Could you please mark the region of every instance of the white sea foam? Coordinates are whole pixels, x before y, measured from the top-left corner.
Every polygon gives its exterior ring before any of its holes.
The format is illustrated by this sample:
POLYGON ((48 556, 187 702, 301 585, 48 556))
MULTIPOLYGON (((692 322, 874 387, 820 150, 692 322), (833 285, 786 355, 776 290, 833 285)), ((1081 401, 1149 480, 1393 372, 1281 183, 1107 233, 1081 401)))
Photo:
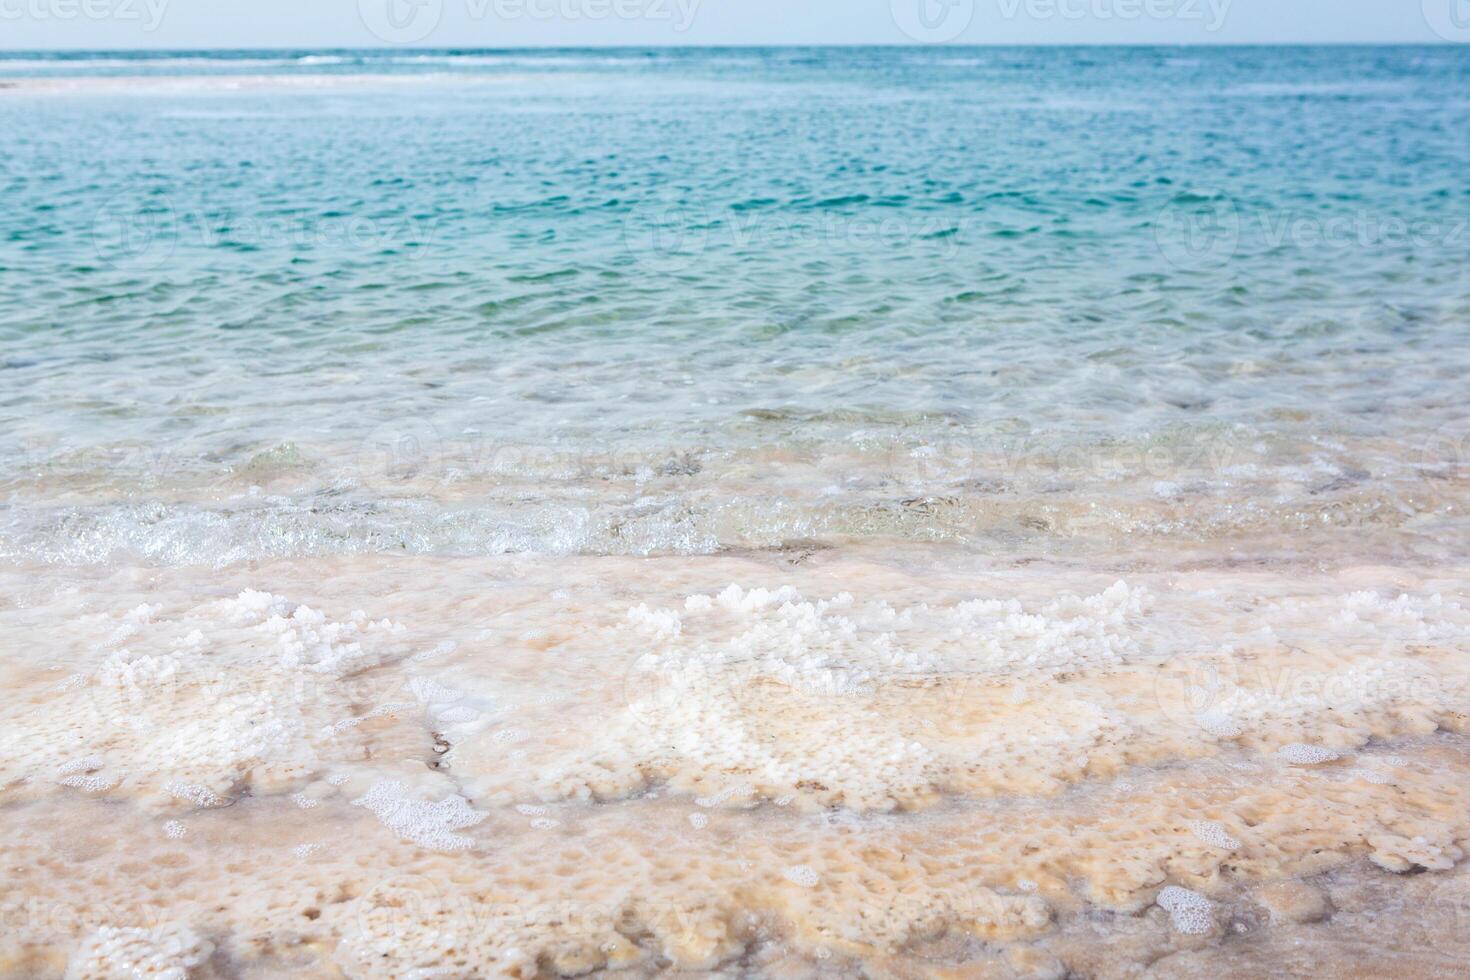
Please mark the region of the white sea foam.
POLYGON ((805 865, 797 865, 785 869, 782 874, 787 880, 804 888, 816 887, 820 880, 818 873, 810 867, 805 865))
POLYGON ((382 824, 404 839, 431 850, 446 851, 468 850, 474 846, 474 838, 453 832, 475 826, 485 819, 486 814, 474 810, 463 797, 452 795, 436 802, 428 802, 408 795, 403 784, 396 781, 378 780, 365 795, 352 801, 352 805, 365 807, 373 813, 382 824))
POLYGON ((1226 850, 1238 850, 1241 846, 1241 842, 1230 836, 1220 822, 1196 820, 1188 824, 1191 833, 1203 842, 1211 846, 1226 850))
POLYGON ((1337 751, 1324 746, 1293 743, 1281 747, 1276 754, 1283 760, 1294 765, 1316 765, 1336 760, 1340 757, 1337 751))
POLYGON ((1176 931, 1188 935, 1207 934, 1214 926, 1213 903, 1198 893, 1178 886, 1170 885, 1161 890, 1156 899, 1158 905, 1170 914, 1172 923, 1176 931))

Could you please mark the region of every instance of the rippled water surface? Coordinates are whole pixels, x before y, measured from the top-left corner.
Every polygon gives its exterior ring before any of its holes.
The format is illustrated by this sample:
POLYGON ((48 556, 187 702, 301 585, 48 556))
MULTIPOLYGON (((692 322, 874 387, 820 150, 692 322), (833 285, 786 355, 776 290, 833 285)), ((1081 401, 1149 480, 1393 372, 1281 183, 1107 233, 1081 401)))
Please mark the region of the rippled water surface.
POLYGON ((1451 976, 1466 959, 1470 650, 1470 48, 628 50, 509 52, 275 52, 0 56, 0 668, 9 693, 0 703, 0 977, 468 977, 724 971, 727 976, 1451 976))
MULTIPOLYGON (((973 477, 997 475, 975 457, 1061 456, 1106 472, 1112 457, 1156 451, 1149 487, 1197 466, 1200 445, 1291 482, 1398 476, 1428 441, 1461 435, 1465 357, 1470 61, 1459 48, 1226 50, 752 50, 693 53, 318 54, 2 60, 0 72, 29 75, 0 101, 5 197, 0 356, 6 382, 0 480, 16 502, 9 547, 62 555, 37 506, 62 492, 82 494, 83 521, 108 520, 87 508, 146 495, 173 516, 178 493, 227 495, 283 479, 291 494, 422 476, 424 494, 491 474, 469 497, 495 497, 504 477, 596 521, 604 504, 568 499, 565 479, 729 467, 766 471, 773 451, 811 461, 857 453, 842 469, 875 480, 927 453, 973 477)), ((689 542, 670 530, 629 548, 676 548, 689 542)), ((934 466, 934 488, 954 492, 952 467, 934 466)), ((103 549, 136 547, 119 522, 103 549)), ((824 472, 805 498, 847 482, 824 472)), ((505 536, 476 530, 492 551, 505 536)), ((728 537, 701 524, 700 542, 728 537)), ((475 550, 461 534, 438 543, 475 550)), ((697 474, 660 496, 700 485, 697 474)))

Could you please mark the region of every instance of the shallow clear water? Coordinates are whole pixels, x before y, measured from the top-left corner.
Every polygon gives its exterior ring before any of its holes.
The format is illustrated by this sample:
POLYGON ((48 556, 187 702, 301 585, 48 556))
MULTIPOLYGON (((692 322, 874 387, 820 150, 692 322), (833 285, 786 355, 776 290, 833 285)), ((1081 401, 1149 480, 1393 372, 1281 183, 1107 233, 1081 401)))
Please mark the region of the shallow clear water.
MULTIPOLYGON (((1456 384, 1466 371, 1469 58, 1458 48, 1223 50, 827 50, 298 56, 0 61, 36 78, 73 80, 21 84, 0 103, 7 208, 1 217, 0 360, 7 383, 0 482, 12 499, 9 549, 61 555, 40 502, 75 490, 84 521, 121 495, 174 509, 180 488, 283 490, 294 505, 312 490, 422 474, 420 493, 509 469, 530 483, 518 507, 550 476, 740 464, 760 470, 772 450, 842 461, 844 471, 880 477, 914 450, 976 470, 974 455, 1080 458, 1157 452, 1147 485, 1189 482, 1201 444, 1227 444, 1229 464, 1334 477, 1357 471, 1395 480, 1429 441, 1466 431, 1456 384), (249 89, 221 87, 248 71, 249 89)), ((507 547, 503 516, 479 514, 477 529, 425 545, 471 551, 507 547)), ((631 549, 740 543, 704 521, 697 535, 654 534, 631 549)), ((555 482, 551 512, 604 515, 555 482)), ((406 514, 384 541, 401 545, 419 526, 406 514)), ((908 490, 956 491, 947 471, 908 490)), ((593 537, 559 545, 595 551, 618 546, 593 537)), ((119 527, 102 554, 129 544, 119 527)))
POLYGON ((700 51, 344 52, 0 56, 0 657, 11 690, 0 711, 0 835, 11 876, 0 976, 103 975, 149 950, 202 976, 525 976, 611 968, 898 976, 949 965, 1021 976, 1199 975, 1307 967, 1432 976, 1463 955, 1466 703, 1470 296, 1470 49, 753 49, 700 51))

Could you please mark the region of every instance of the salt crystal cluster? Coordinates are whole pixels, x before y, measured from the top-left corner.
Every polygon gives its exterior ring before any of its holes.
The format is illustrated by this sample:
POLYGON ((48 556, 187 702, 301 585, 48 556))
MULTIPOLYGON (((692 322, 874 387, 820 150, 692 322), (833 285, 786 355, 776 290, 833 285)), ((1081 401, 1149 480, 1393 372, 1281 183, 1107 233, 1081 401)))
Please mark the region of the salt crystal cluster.
POLYGON ((466 729, 451 740, 450 764, 476 796, 609 795, 639 791, 650 777, 696 786, 701 806, 730 771, 748 775, 742 799, 815 795, 826 805, 887 809, 929 796, 945 785, 953 773, 972 773, 1026 754, 1047 754, 1065 768, 1084 768, 1089 747, 1117 732, 1123 718, 1099 704, 1078 700, 1058 705, 1028 698, 988 717, 970 713, 969 696, 993 683, 1003 696, 1022 678, 1042 685, 1060 673, 1118 665, 1138 650, 1138 622, 1152 602, 1149 592, 1118 583, 1092 596, 1063 595, 1031 606, 1015 599, 974 599, 944 606, 917 605, 899 608, 882 601, 860 603, 847 593, 810 601, 792 588, 727 588, 716 594, 692 594, 678 607, 634 606, 627 614, 625 644, 636 649, 624 683, 625 710, 609 724, 597 726, 595 742, 559 751, 530 743, 521 784, 513 790, 503 776, 505 753, 486 743, 503 736, 466 729), (991 725, 980 738, 956 739, 947 725, 991 725))
MULTIPOLYGON (((271 906, 269 926, 339 958, 346 976, 428 976, 501 967, 581 975, 650 963, 660 955, 685 972, 739 971, 759 929, 798 954, 840 959, 845 970, 872 956, 903 958, 947 934, 1036 975, 1063 975, 1030 940, 1054 927, 1069 935, 1095 906, 1127 916, 1153 897, 1162 874, 1247 884, 1259 874, 1368 858, 1389 872, 1450 871, 1463 859, 1463 764, 1404 740, 1412 768, 1373 768, 1284 773, 1280 764, 1319 765, 1356 739, 1425 732, 1453 686, 1410 683, 1456 663, 1452 650, 1414 648, 1460 636, 1463 610, 1441 599, 1320 596, 1293 606, 1253 589, 1205 602, 1119 585, 1091 594, 938 602, 860 601, 833 588, 810 600, 793 588, 733 588, 633 606, 624 598, 549 612, 533 603, 525 619, 482 604, 507 654, 429 665, 394 624, 355 613, 340 620, 265 592, 197 606, 116 604, 118 611, 75 627, 79 638, 33 688, 56 738, 39 722, 0 742, 0 784, 17 771, 30 781, 14 793, 55 793, 57 805, 96 810, 79 792, 147 792, 181 820, 135 815, 126 830, 168 873, 108 877, 129 908, 165 890, 200 932, 229 945, 229 963, 194 956, 197 935, 158 930, 99 929, 73 957, 73 976, 178 976, 215 967, 258 971, 234 906, 219 912, 217 897, 257 879, 302 902, 271 906), (1192 646, 1235 661, 1232 688, 1190 725, 1159 727, 1150 671, 1192 646), (226 832, 265 807, 278 819, 246 832, 281 833, 232 863, 210 864, 226 832), (942 805, 943 796, 1006 796, 982 835, 975 832, 971 807, 942 805), (1340 606, 1346 611, 1329 642, 1291 646, 1340 606), (487 813, 497 813, 494 852, 470 858, 487 813), (228 805, 243 787, 261 798, 244 807, 185 817, 187 808, 228 805), (383 886, 385 862, 432 889, 383 886), (1010 895, 976 887, 975 868, 989 868, 1010 895), (1195 642, 1235 623, 1233 648, 1195 642), (66 712, 91 705, 103 721, 72 724, 66 712), (1249 753, 1213 742, 1247 731, 1249 753), (323 830, 351 824, 322 857, 323 830), (461 906, 472 907, 484 928, 462 929, 461 906), (356 906, 322 903, 350 886, 356 906), (613 801, 627 805, 546 805, 563 799, 613 801), (920 818, 883 812, 907 807, 932 807, 920 818)), ((1154 898, 1181 935, 1216 935, 1220 912, 1204 894, 1170 885, 1154 898)), ((148 858, 119 852, 95 858, 111 871, 148 858)), ((924 594, 887 568, 877 587, 924 594)), ((0 704, 0 723, 22 716, 0 704)))
POLYGON ((275 612, 258 627, 263 631, 273 634, 278 638, 282 666, 293 669, 304 669, 314 673, 339 675, 372 662, 362 645, 362 635, 375 633, 391 635, 404 631, 401 625, 388 620, 369 622, 361 611, 355 611, 347 622, 330 622, 324 612, 302 605, 296 607, 288 616, 275 612))
POLYGON ((57 779, 62 785, 89 793, 144 793, 161 806, 173 800, 198 806, 220 806, 245 781, 270 786, 301 778, 318 761, 317 740, 328 736, 333 716, 349 715, 356 691, 338 680, 397 653, 402 627, 387 620, 371 621, 359 612, 340 622, 274 594, 246 590, 233 599, 215 600, 166 615, 161 604, 143 604, 117 616, 80 617, 73 622, 79 634, 92 633, 93 666, 50 691, 47 700, 11 705, 7 739, 0 743, 0 783, 49 775, 40 769, 59 750, 75 760, 57 779))
POLYGON ((261 591, 246 588, 234 600, 224 600, 220 604, 224 612, 240 624, 257 624, 273 617, 289 615, 291 607, 289 601, 284 597, 261 591))
POLYGON ((1399 595, 1390 599, 1373 592, 1359 591, 1344 596, 1341 601, 1341 611, 1330 621, 1332 625, 1362 633, 1368 627, 1379 627, 1371 632, 1381 635, 1384 627, 1392 628, 1402 639, 1424 643, 1441 642, 1462 643, 1470 639, 1470 612, 1458 601, 1445 599, 1439 592, 1428 596, 1399 595))
POLYGON ((710 622, 704 637, 657 650, 642 664, 646 669, 740 667, 747 677, 766 677, 825 693, 852 692, 876 681, 958 671, 1012 676, 1021 672, 1049 671, 1117 661, 1136 647, 1127 625, 1149 604, 1149 593, 1118 583, 1090 597, 1064 596, 1029 613, 1019 600, 974 599, 948 607, 916 606, 898 610, 883 601, 859 607, 848 593, 810 603, 792 588, 745 590, 733 584, 716 596, 696 595, 685 600, 683 612, 634 607, 628 621, 655 643, 668 645, 681 638, 692 622, 710 622))
POLYGON ((204 963, 213 952, 213 945, 182 925, 165 925, 154 929, 103 926, 87 937, 69 960, 65 980, 186 980, 192 969, 204 963))

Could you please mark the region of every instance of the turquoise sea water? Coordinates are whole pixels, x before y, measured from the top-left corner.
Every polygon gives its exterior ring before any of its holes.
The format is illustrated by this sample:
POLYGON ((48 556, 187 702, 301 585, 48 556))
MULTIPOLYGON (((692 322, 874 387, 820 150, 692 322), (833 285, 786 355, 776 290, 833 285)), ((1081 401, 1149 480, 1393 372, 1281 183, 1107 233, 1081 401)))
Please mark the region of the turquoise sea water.
POLYGON ((239 555, 325 549, 704 550, 842 530, 952 535, 944 520, 872 517, 889 499, 1061 481, 1093 505, 1121 481, 1144 498, 1191 486, 1272 507, 1281 485, 1413 481, 1463 434, 1463 379, 1470 366, 1470 53, 1460 47, 1220 49, 889 49, 12 55, 0 59, 0 356, 5 552, 73 561, 141 549, 164 526, 171 556, 204 561, 225 532, 239 555), (310 503, 319 494, 363 505, 323 530, 310 503), (626 541, 607 538, 607 522, 653 521, 626 541))

